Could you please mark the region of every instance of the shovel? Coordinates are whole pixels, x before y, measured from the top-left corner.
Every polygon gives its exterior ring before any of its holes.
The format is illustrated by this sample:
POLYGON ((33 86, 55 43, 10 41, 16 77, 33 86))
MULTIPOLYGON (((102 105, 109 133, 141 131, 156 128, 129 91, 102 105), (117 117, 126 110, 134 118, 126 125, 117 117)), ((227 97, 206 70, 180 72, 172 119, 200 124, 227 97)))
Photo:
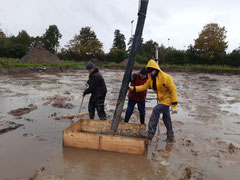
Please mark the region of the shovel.
POLYGON ((79 112, 80 114, 81 111, 84 99, 84 95, 82 98, 82 99, 78 113, 79 112))

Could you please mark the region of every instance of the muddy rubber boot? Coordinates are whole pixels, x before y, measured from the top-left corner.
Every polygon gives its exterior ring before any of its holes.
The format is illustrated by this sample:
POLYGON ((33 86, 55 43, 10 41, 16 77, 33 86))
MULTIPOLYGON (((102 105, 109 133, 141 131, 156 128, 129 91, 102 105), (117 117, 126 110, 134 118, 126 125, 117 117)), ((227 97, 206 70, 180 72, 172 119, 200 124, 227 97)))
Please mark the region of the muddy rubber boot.
POLYGON ((125 116, 124 122, 127 123, 129 122, 129 118, 126 118, 125 116))
POLYGON ((168 143, 173 143, 177 141, 173 138, 167 138, 166 141, 168 143))
POLYGON ((147 139, 152 140, 153 136, 154 135, 151 135, 147 132, 149 131, 144 131, 140 130, 139 133, 142 137, 149 138, 147 139))
POLYGON ((175 142, 176 142, 176 141, 173 134, 171 136, 167 136, 166 141, 166 142, 170 142, 168 143, 173 142, 171 143, 175 142))
POLYGON ((99 117, 100 120, 105 121, 106 119, 106 117, 99 117))

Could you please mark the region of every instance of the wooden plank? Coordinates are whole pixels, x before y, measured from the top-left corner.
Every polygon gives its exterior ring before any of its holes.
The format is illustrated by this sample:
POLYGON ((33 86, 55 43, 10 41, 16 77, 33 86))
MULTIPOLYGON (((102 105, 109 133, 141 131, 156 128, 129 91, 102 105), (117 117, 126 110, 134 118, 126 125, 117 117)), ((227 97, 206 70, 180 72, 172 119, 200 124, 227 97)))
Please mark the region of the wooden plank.
POLYGON ((73 147, 81 148, 90 149, 98 150, 99 148, 99 136, 101 135, 95 134, 86 133, 78 132, 74 132, 64 131, 63 134, 63 144, 64 146, 73 147))
POLYGON ((82 130, 83 132, 98 133, 103 134, 101 133, 109 134, 113 131, 110 130, 111 125, 111 121, 107 121, 95 120, 86 119, 82 119, 82 130))
POLYGON ((86 115, 90 114, 88 113, 90 112, 85 112, 83 113, 78 113, 74 114, 62 115, 62 118, 66 118, 79 117, 86 115))
POLYGON ((68 128, 64 131, 75 132, 80 132, 81 130, 82 119, 79 120, 73 124, 68 128))
POLYGON ((101 142, 101 150, 117 152, 133 154, 140 154, 140 155, 145 153, 146 149, 145 139, 138 139, 123 137, 114 136, 110 136, 102 135, 101 142))
POLYGON ((99 136, 99 147, 98 149, 100 152, 102 145, 101 146, 102 141, 102 136, 99 136))
POLYGON ((136 154, 145 154, 147 142, 145 138, 135 138, 138 137, 142 137, 138 134, 140 129, 145 129, 147 125, 136 124, 124 123, 120 123, 117 133, 124 136, 111 136, 112 131, 110 129, 111 121, 105 121, 86 119, 81 119, 73 124, 63 132, 63 144, 64 146, 81 148, 108 151, 125 153, 136 154))

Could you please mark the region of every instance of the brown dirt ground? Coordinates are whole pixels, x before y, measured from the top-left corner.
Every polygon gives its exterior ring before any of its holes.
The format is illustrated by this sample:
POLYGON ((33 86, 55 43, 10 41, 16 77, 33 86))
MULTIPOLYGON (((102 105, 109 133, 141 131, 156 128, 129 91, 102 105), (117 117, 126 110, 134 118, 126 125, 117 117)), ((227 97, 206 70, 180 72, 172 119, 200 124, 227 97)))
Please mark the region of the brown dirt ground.
POLYGON ((37 106, 36 106, 32 104, 28 105, 28 107, 15 109, 16 110, 12 110, 9 112, 7 113, 10 114, 14 116, 22 116, 22 115, 30 113, 32 111, 37 109, 37 106))
MULTIPOLYGON (((173 76, 178 92, 179 102, 179 111, 177 115, 172 115, 173 125, 176 140, 173 144, 165 142, 166 130, 161 119, 160 122, 160 132, 157 133, 148 147, 148 153, 146 157, 132 156, 125 154, 93 151, 62 147, 61 131, 69 127, 72 122, 68 120, 62 121, 54 121, 57 116, 77 112, 80 102, 79 98, 84 89, 88 75, 86 71, 75 71, 50 75, 42 74, 37 74, 25 76, 0 76, 0 97, 1 107, 0 118, 17 123, 22 123, 26 126, 10 132, 1 134, 0 145, 1 149, 0 154, 0 179, 18 179, 22 178, 31 179, 42 179, 46 178, 59 179, 114 179, 118 177, 122 179, 208 179, 214 180, 223 179, 236 179, 239 175, 240 160, 239 121, 239 75, 223 75, 181 72, 168 73, 173 76), (32 113, 26 114, 20 119, 8 114, 9 109, 16 109, 20 107, 28 107, 29 101, 39 108, 32 113), (53 102, 59 102, 72 103, 78 107, 72 109, 58 108, 52 107, 53 102), (43 166, 44 169, 36 170, 43 166), (28 121, 24 118, 33 119, 28 121)), ((101 72, 105 78, 108 89, 108 94, 106 98, 107 119, 112 120, 117 100, 123 72, 122 70, 116 70, 102 69, 101 72)), ((146 125, 156 102, 156 95, 149 89, 146 104, 146 125)), ((139 117, 137 107, 129 123, 139 123, 139 117)), ((83 107, 83 112, 87 111, 88 96, 85 97, 83 107)), ((124 118, 124 110, 121 117, 124 118)))
POLYGON ((31 50, 20 60, 20 62, 25 63, 33 63, 46 64, 48 63, 53 64, 61 64, 61 62, 58 56, 54 54, 51 53, 45 49, 41 48, 35 48, 31 50))

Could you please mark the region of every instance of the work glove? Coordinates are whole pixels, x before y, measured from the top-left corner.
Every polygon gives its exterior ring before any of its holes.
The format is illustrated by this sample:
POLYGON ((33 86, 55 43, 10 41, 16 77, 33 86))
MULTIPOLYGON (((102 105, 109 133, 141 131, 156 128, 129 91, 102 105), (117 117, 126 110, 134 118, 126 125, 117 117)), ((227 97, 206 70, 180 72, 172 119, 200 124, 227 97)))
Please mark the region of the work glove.
POLYGON ((177 105, 173 106, 172 107, 172 114, 176 114, 178 112, 177 107, 177 105))
POLYGON ((136 91, 136 87, 134 86, 130 86, 130 90, 132 91, 136 91))

